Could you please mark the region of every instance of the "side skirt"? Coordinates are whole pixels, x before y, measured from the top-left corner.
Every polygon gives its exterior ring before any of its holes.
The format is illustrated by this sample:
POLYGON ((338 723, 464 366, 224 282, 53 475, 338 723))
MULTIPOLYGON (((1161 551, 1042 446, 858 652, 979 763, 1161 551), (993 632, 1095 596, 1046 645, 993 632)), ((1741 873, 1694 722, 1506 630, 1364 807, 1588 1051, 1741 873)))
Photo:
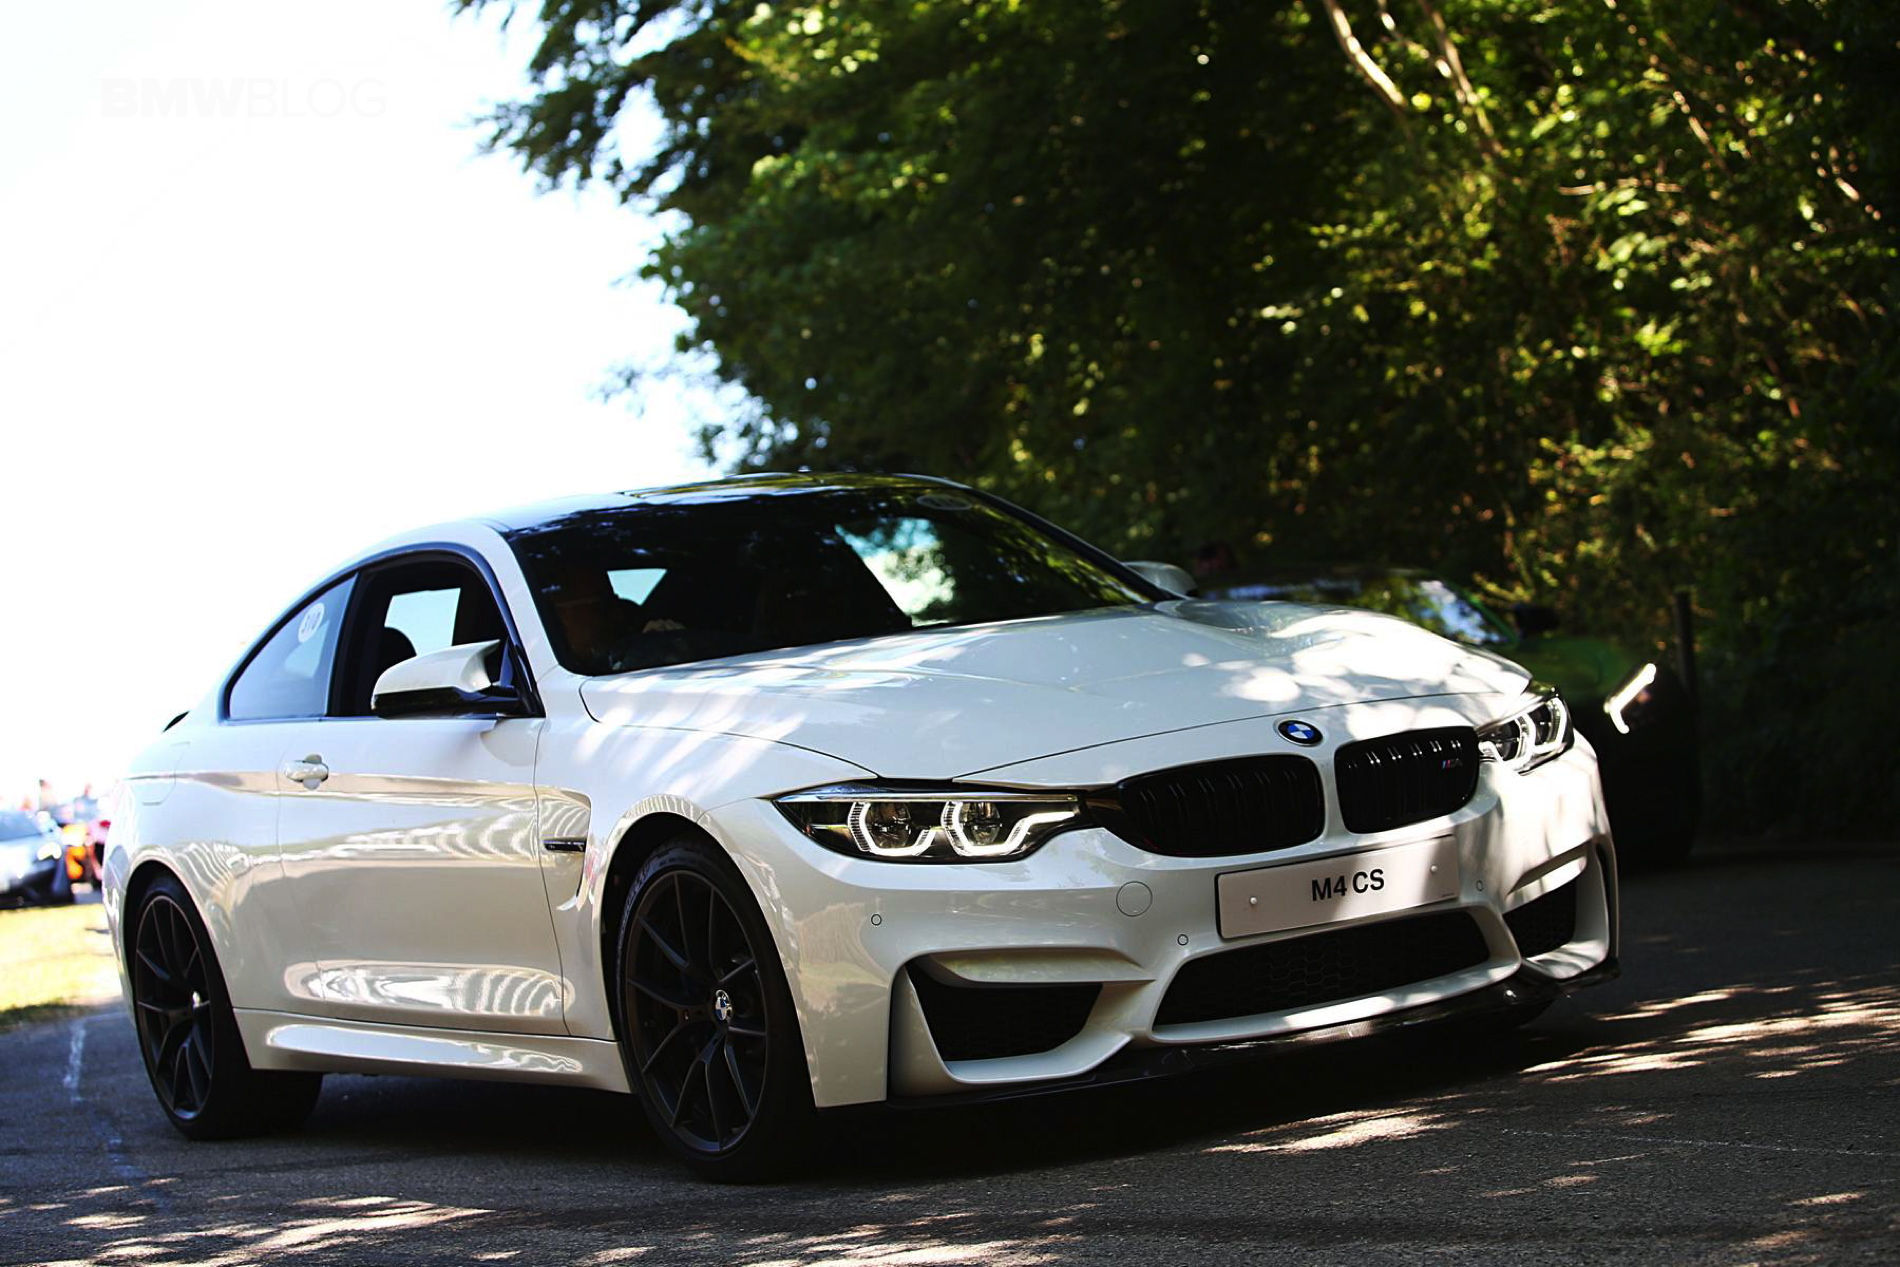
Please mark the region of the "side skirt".
POLYGON ((258 1069, 319 1072, 342 1072, 505 1080, 580 1086, 625 1093, 630 1092, 617 1043, 612 1041, 541 1035, 520 1035, 402 1026, 387 1026, 277 1012, 239 1009, 234 1011, 251 1064, 258 1069))

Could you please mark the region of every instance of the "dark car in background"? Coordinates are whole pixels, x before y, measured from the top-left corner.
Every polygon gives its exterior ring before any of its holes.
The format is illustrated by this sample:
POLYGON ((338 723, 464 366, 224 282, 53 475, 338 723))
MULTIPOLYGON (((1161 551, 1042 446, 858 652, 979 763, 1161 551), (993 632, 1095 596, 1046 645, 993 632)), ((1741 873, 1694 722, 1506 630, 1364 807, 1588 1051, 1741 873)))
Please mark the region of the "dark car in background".
POLYGON ((1502 655, 1558 689, 1570 705, 1575 725, 1594 746, 1619 854, 1626 862, 1667 863, 1685 858, 1693 846, 1702 803, 1694 700, 1678 674, 1659 660, 1593 637, 1557 632, 1557 615, 1544 607, 1517 608, 1515 627, 1466 591, 1427 571, 1394 567, 1321 565, 1256 574, 1251 579, 1211 578, 1199 582, 1199 597, 1229 600, 1284 601, 1364 608, 1406 619, 1442 635, 1502 655))
POLYGON ((34 815, 18 810, 0 810, 0 905, 16 905, 30 902, 47 903, 67 903, 72 901, 72 880, 66 862, 66 846, 54 828, 34 815))

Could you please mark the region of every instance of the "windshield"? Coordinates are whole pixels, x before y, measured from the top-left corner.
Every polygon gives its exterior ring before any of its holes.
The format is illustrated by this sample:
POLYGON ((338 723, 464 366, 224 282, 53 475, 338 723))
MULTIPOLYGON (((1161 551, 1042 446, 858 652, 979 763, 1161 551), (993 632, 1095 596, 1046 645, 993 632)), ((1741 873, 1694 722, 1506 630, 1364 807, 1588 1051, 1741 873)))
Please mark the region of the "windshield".
POLYGON ((1218 597, 1231 600, 1266 600, 1360 607, 1405 619, 1439 634, 1474 646, 1499 646, 1517 641, 1514 634, 1487 611, 1439 578, 1395 572, 1389 573, 1324 575, 1253 582, 1223 587, 1218 597))
POLYGON ((560 662, 577 673, 600 675, 769 650, 905 632, 920 628, 1009 620, 1147 601, 1146 596, 1098 562, 973 496, 930 486, 780 490, 689 502, 659 502, 573 513, 509 534, 560 662))
POLYGON ((8 810, 0 810, 0 840, 12 840, 26 838, 38 838, 44 835, 34 819, 24 812, 8 810))

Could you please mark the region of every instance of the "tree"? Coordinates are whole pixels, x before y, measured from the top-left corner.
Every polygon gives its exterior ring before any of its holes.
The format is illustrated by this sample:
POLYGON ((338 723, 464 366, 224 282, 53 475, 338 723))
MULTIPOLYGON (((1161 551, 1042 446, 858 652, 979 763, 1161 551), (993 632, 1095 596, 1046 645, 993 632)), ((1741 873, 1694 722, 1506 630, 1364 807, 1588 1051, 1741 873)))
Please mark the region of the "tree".
POLYGON ((797 5, 546 0, 534 93, 496 112, 493 138, 547 180, 602 180, 676 224, 649 265, 693 321, 686 341, 763 405, 719 430, 746 466, 880 467, 956 474, 1020 499, 1115 548, 1175 558, 1211 538, 1262 554, 1428 560, 1478 575, 1502 593, 1554 599, 1598 626, 1655 637, 1669 590, 1694 585, 1733 699, 1777 666, 1807 662, 1831 629, 1891 618, 1896 602, 1900 381, 1893 334, 1900 127, 1890 106, 1900 15, 1880 0, 1198 0, 980 0, 967 4, 853 0, 797 5), (659 108, 667 138, 655 154, 621 153, 617 125, 639 97, 659 108))

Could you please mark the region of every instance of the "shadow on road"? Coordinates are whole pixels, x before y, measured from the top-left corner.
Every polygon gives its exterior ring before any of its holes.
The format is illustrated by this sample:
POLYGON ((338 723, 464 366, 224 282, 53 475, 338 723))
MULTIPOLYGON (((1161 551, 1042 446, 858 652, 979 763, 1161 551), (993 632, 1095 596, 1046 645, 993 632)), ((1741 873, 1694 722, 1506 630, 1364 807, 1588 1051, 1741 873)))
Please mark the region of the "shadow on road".
POLYGON ((75 1145, 101 1179, 0 1196, 0 1242, 32 1246, 37 1257, 196 1263, 288 1258, 370 1260, 807 1263, 1066 1263, 1105 1258, 1410 1261, 1431 1250, 1547 1260, 1830 1261, 1892 1250, 1900 1025, 1893 852, 1866 858, 1727 858, 1633 883, 1627 892, 1625 979, 1502 1038, 1463 1031, 1412 1033, 1287 1055, 1213 1075, 978 1108, 847 1113, 828 1121, 807 1173, 773 1188, 717 1188, 691 1182, 668 1162, 629 1098, 568 1090, 400 1079, 332 1078, 307 1130, 297 1136, 227 1145, 188 1145, 172 1136, 123 1064, 135 1060, 127 1024, 116 1014, 94 1019, 82 1110, 92 1133, 75 1145))

